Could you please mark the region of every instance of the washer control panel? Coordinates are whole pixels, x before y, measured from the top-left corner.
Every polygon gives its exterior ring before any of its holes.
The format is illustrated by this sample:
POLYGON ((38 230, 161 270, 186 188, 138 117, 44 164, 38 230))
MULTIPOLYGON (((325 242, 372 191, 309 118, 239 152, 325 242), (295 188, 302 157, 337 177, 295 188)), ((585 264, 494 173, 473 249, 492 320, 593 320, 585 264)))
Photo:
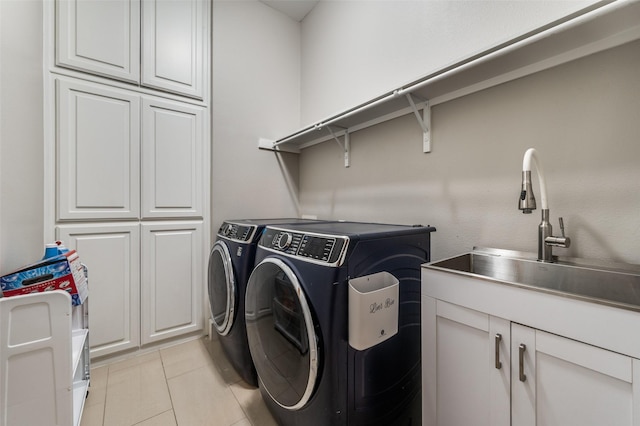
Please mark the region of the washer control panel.
POLYGON ((307 235, 303 235, 301 244, 298 255, 301 256, 318 260, 325 262, 329 262, 331 255, 336 244, 336 238, 326 238, 307 235))
POLYGON ((244 225, 233 223, 228 222, 224 222, 219 229, 218 234, 220 236, 228 239, 242 242, 246 242, 252 239, 254 234, 257 227, 254 225, 244 225))
POLYGON ((306 258, 316 263, 329 264, 335 264, 340 263, 349 241, 347 237, 295 232, 287 230, 267 227, 264 232, 260 240, 259 245, 270 250, 286 254, 292 256, 306 258))

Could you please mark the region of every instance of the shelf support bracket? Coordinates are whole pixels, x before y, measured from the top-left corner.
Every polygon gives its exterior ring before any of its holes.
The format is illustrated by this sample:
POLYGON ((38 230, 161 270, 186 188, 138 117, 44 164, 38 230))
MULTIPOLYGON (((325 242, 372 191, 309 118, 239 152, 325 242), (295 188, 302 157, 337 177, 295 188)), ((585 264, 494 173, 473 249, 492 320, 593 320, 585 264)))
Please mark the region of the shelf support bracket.
POLYGON ((431 135, 430 131, 431 123, 431 107, 428 100, 421 100, 419 101, 424 102, 424 106, 422 116, 421 116, 411 93, 407 93, 406 97, 417 120, 423 132, 423 152, 427 153, 431 152, 431 135))
POLYGON ((332 126, 338 128, 344 132, 344 145, 340 140, 329 125, 328 124, 327 129, 332 137, 338 144, 342 149, 344 153, 344 167, 346 168, 350 167, 350 139, 349 135, 348 128, 344 128, 336 126, 332 126))

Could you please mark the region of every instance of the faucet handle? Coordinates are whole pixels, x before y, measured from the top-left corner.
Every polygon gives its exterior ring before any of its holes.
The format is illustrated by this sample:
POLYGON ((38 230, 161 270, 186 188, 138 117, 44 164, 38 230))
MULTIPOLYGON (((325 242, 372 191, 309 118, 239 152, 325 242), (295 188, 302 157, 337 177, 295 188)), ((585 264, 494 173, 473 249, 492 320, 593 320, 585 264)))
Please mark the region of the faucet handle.
POLYGON ((558 237, 550 236, 545 238, 545 245, 566 248, 570 247, 571 242, 570 238, 565 236, 565 233, 563 219, 561 216, 559 219, 559 222, 562 236, 558 237))

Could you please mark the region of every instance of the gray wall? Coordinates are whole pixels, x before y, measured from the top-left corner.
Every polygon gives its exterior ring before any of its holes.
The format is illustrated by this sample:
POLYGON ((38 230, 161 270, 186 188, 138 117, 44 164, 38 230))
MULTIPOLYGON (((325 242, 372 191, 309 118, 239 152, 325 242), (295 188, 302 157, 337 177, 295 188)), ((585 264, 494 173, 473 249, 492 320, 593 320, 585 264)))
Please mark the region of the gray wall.
MULTIPOLYGON (((640 263, 640 73, 640 41, 622 46, 480 92, 435 106, 432 111, 432 153, 421 153, 421 133, 414 116, 407 116, 351 134, 351 168, 344 168, 340 148, 334 143, 325 143, 304 150, 300 157, 300 192, 301 212, 327 218, 413 224, 432 224, 438 229, 433 238, 433 260, 470 250, 475 245, 535 252, 540 211, 525 216, 517 209, 523 153, 530 147, 538 149, 547 180, 549 203, 554 229, 559 232, 557 217, 563 215, 567 233, 572 239, 571 249, 555 249, 556 254, 640 263)), ((534 191, 540 196, 534 171, 534 191)))
POLYGON ((0 273, 10 271, 38 258, 43 254, 44 219, 43 212, 44 188, 43 105, 43 47, 42 2, 34 0, 0 0, 0 273))
POLYGON ((376 96, 427 75, 444 67, 587 7, 597 0, 547 0, 543 1, 497 0, 467 1, 386 0, 364 1, 340 0, 324 1, 319 2, 302 22, 302 59, 301 116, 303 125, 313 124, 319 120, 364 102, 376 96))
POLYGON ((297 157, 291 153, 279 159, 273 152, 257 150, 259 138, 272 139, 295 130, 299 122, 300 52, 300 24, 258 1, 215 1, 213 3, 213 55, 212 140, 211 229, 214 234, 223 220, 236 218, 283 217, 297 217, 297 157))
POLYGON ((421 133, 414 117, 408 116, 352 134, 352 166, 345 170, 339 146, 331 141, 305 150, 299 157, 291 156, 284 170, 274 154, 256 149, 258 137, 279 138, 301 125, 333 113, 463 56, 593 3, 585 2, 321 2, 299 25, 256 1, 214 1, 214 49, 212 230, 224 219, 241 216, 315 215, 321 218, 431 224, 438 228, 433 240, 434 259, 468 251, 475 245, 534 251, 540 214, 522 215, 516 208, 523 154, 528 147, 538 148, 546 174, 553 225, 557 231, 557 217, 562 215, 574 247, 556 253, 640 263, 640 252, 637 248, 640 209, 639 120, 638 44, 625 46, 433 107, 433 152, 421 153, 421 133), (421 15, 402 10, 432 8, 430 13, 421 15), (292 175, 293 198, 284 177, 292 175), (441 23, 443 16, 453 20, 454 24, 441 23), (447 14, 456 9, 461 15, 447 14))

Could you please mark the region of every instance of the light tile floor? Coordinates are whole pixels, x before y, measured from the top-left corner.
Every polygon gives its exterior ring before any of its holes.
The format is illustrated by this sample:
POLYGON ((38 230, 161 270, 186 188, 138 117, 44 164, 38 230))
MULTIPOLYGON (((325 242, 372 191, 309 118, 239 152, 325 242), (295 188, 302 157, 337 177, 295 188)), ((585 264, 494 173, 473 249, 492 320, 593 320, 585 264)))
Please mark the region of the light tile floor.
POLYGON ((244 382, 229 363, 217 339, 211 340, 206 337, 126 360, 91 369, 91 383, 89 395, 85 405, 81 426, 277 426, 263 402, 259 391, 244 382))

